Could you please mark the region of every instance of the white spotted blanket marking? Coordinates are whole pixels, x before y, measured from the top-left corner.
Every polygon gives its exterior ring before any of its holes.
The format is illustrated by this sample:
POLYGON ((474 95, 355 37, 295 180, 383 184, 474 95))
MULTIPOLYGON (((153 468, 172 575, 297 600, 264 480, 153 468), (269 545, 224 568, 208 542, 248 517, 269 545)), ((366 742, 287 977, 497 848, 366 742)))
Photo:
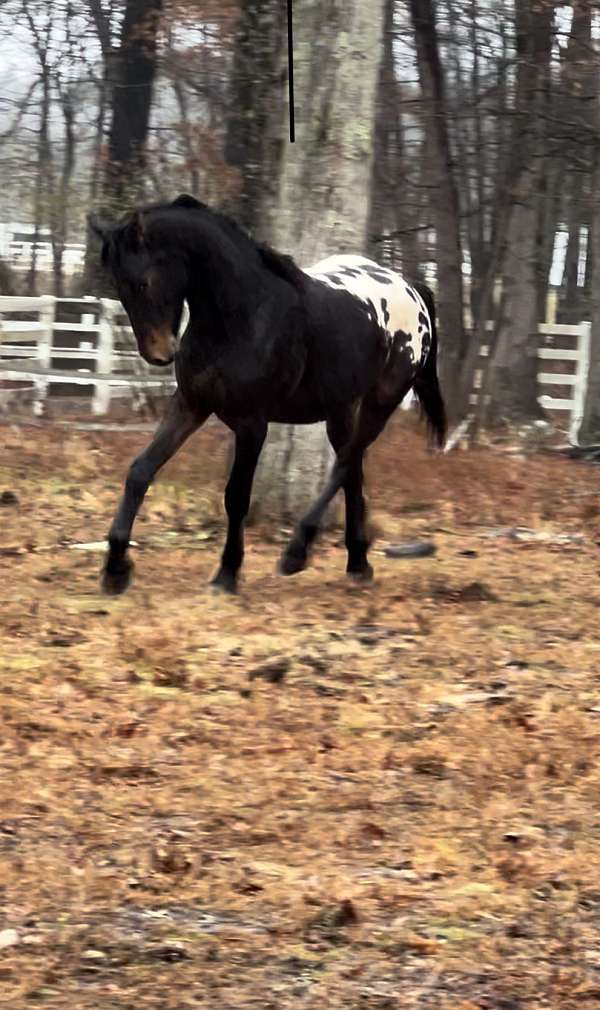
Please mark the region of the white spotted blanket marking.
POLYGON ((378 324, 385 333, 391 347, 397 343, 414 364, 422 365, 427 357, 431 343, 432 326, 427 309, 419 293, 404 281, 400 275, 362 256, 354 255, 340 255, 329 257, 306 269, 305 273, 336 290, 345 291, 357 298, 370 314, 374 313, 378 324))

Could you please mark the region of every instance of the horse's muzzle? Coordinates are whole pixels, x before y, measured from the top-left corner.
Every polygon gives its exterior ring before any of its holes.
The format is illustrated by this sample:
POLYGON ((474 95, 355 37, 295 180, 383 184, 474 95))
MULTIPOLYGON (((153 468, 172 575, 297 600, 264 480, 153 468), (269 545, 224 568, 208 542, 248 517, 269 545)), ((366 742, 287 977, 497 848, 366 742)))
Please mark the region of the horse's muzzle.
POLYGON ((142 355, 149 364, 160 367, 166 367, 173 362, 177 345, 177 338, 170 329, 166 330, 151 331, 144 340, 139 342, 142 355))

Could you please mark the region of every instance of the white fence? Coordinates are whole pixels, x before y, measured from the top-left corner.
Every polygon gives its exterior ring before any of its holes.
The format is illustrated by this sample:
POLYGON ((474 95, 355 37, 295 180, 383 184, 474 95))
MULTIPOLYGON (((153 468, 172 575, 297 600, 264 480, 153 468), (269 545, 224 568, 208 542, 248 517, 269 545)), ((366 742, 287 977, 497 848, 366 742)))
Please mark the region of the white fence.
POLYGON ((569 396, 554 396, 549 392, 541 394, 539 398, 541 405, 549 411, 568 412, 570 440, 576 445, 581 424, 583 418, 587 388, 591 338, 591 322, 585 321, 577 325, 543 324, 538 328, 546 346, 541 346, 538 352, 539 358, 546 362, 568 364, 567 371, 538 371, 538 380, 540 387, 569 386, 569 396), (572 346, 566 347, 556 346, 556 342, 562 339, 564 344, 566 338, 572 346))
MULTIPOLYGON (((30 223, 8 222, 0 222, 0 257, 8 261, 12 269, 18 271, 25 271, 30 269, 35 251, 36 264, 39 271, 51 272, 53 268, 53 258, 52 235, 50 229, 42 228, 36 232, 36 227, 30 223)), ((67 242, 63 249, 63 271, 68 275, 72 275, 82 270, 85 256, 85 243, 67 242)))
POLYGON ((56 299, 50 296, 28 298, 0 296, 0 395, 6 401, 17 387, 32 389, 35 413, 42 413, 52 386, 60 388, 78 386, 92 387, 91 410, 96 414, 105 414, 115 396, 142 396, 147 390, 164 391, 174 386, 173 369, 153 369, 139 356, 133 335, 120 302, 108 299, 56 299))
MULTIPOLYGON (((142 396, 146 390, 165 391, 175 385, 172 369, 152 369, 138 354, 134 337, 119 301, 86 297, 79 299, 60 299, 44 296, 39 298, 0 297, 0 398, 10 396, 10 386, 29 384, 34 393, 34 410, 41 412, 53 385, 59 387, 78 385, 92 386, 91 410, 97 414, 107 413, 112 398, 119 396, 142 396)), ((540 326, 539 370, 540 404, 568 427, 571 440, 575 443, 583 414, 589 362, 591 323, 583 322, 577 325, 544 324, 540 326)), ((488 352, 484 346, 482 356, 488 352)))
MULTIPOLYGON (((541 338, 538 353, 540 364, 538 373, 539 403, 551 415, 559 426, 567 424, 571 443, 576 444, 584 410, 588 376, 591 335, 591 322, 585 321, 577 325, 546 323, 539 326, 538 331, 541 338)), ((482 369, 475 372, 474 389, 479 390, 482 369)), ((488 347, 481 348, 481 359, 488 356, 488 347)), ((477 392, 473 392, 471 403, 477 402, 477 392)))

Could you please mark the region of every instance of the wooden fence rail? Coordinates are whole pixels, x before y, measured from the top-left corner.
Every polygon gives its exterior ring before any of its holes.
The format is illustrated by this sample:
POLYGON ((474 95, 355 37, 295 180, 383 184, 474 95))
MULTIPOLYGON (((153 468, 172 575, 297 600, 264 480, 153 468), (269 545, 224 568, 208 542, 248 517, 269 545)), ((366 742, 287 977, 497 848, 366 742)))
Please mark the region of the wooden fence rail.
MULTIPOLYGON (((11 395, 20 395, 24 386, 33 391, 34 411, 42 413, 48 396, 54 392, 81 392, 81 387, 91 388, 91 409, 94 414, 106 414, 113 398, 118 396, 141 397, 149 390, 165 392, 174 386, 173 370, 155 369, 145 363, 138 354, 134 337, 120 302, 114 300, 85 297, 78 299, 56 299, 50 296, 29 298, 0 296, 0 403, 11 395)), ((570 440, 575 443, 583 415, 590 355, 591 323, 583 322, 578 325, 544 324, 540 326, 539 370, 540 402, 560 426, 568 426, 570 440)), ((482 370, 475 376, 475 400, 482 370)), ((488 349, 484 345, 480 354, 485 358, 488 349)))
POLYGON ((111 299, 56 299, 52 297, 27 298, 0 296, 0 389, 6 401, 14 390, 18 396, 25 387, 33 392, 34 412, 42 414, 50 391, 76 393, 76 387, 91 387, 91 409, 94 414, 105 414, 115 396, 142 396, 148 391, 166 391, 174 386, 173 369, 156 369, 146 364, 137 352, 135 340, 120 303, 111 299))
MULTIPOLYGON (((591 333, 591 322, 585 321, 577 325, 546 323, 538 327, 539 341, 538 356, 540 363, 538 372, 539 402, 559 427, 563 427, 567 421, 569 437, 572 443, 576 444, 584 410, 589 364, 591 333)), ((470 400, 474 405, 477 401, 484 362, 482 359, 480 369, 475 372, 474 390, 470 400)), ((488 358, 488 346, 481 347, 481 359, 488 358)))

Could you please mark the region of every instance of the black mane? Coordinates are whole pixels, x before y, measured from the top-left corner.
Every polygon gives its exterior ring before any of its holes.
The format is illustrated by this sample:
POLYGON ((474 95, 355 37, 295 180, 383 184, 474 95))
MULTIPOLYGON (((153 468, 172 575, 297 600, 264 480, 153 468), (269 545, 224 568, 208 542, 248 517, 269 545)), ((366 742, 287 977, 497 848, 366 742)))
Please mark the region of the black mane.
POLYGON ((255 239, 234 219, 221 210, 215 209, 191 196, 183 195, 170 202, 161 202, 144 205, 139 211, 126 215, 119 223, 114 233, 114 240, 124 236, 131 227, 138 214, 143 220, 144 214, 151 214, 173 210, 182 210, 202 214, 214 223, 239 246, 248 248, 258 255, 263 265, 276 276, 285 280, 299 290, 304 290, 308 277, 291 256, 277 252, 270 246, 255 239))

